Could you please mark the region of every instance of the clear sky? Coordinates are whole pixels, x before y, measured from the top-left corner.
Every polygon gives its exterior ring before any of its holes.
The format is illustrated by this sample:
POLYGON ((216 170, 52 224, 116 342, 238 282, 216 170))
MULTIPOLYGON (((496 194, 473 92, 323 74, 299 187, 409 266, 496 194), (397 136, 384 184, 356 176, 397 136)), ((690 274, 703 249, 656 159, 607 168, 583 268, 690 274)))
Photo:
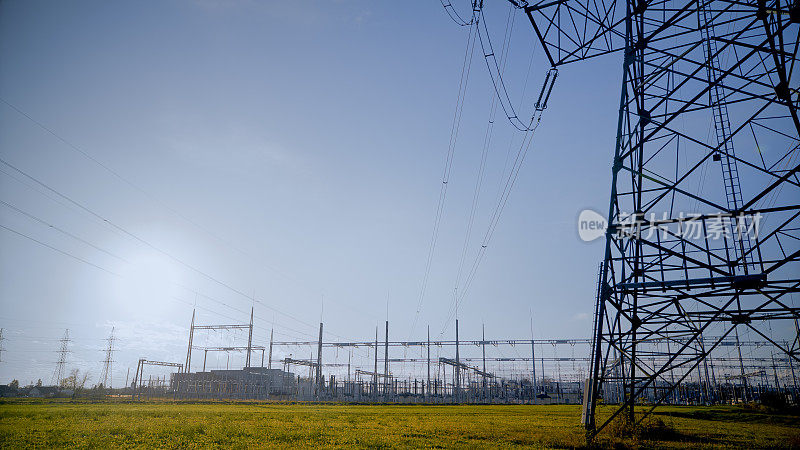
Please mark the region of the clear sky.
MULTIPOLYGON (((73 339, 68 366, 88 370, 97 382, 105 341, 113 325, 118 338, 114 367, 115 387, 139 357, 183 361, 193 304, 201 323, 245 322, 255 305, 255 342, 264 345, 274 324, 276 339, 314 340, 321 315, 329 340, 370 340, 388 313, 392 339, 422 339, 427 324, 435 337, 452 338, 453 326, 447 328, 494 92, 479 46, 474 52, 440 226, 421 309, 417 312, 451 134, 469 29, 454 24, 438 2, 316 1, 310 2, 192 1, 122 2, 0 1, 0 157, 9 164, 0 169, 0 243, 0 325, 4 330, 0 382, 50 380, 65 327, 73 339)), ((488 338, 529 338, 546 338, 582 338, 590 335, 597 267, 602 257, 602 242, 584 243, 577 236, 575 221, 582 208, 607 211, 621 69, 618 54, 563 69, 513 190, 458 313, 462 338, 477 339, 484 322, 488 338)), ((530 117, 547 69, 528 22, 518 11, 509 29, 507 2, 487 2, 485 13, 494 46, 501 49, 506 29, 510 36, 505 83, 521 117, 530 117)), ((499 112, 496 116, 464 265, 471 267, 523 136, 499 112)), ((205 342, 242 342, 242 336, 203 336, 205 342)))

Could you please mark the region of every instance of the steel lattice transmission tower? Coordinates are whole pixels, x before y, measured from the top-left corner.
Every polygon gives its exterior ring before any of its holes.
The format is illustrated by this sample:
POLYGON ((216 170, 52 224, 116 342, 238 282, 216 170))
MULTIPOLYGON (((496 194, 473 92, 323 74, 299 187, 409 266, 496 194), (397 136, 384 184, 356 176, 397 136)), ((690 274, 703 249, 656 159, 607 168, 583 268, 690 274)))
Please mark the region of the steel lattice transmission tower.
POLYGON ((69 329, 66 329, 63 337, 59 340, 60 344, 59 355, 53 375, 53 382, 55 386, 60 386, 64 376, 67 357, 71 340, 69 336, 69 329))
POLYGON ((513 1, 527 16, 553 68, 613 53, 622 61, 622 81, 604 259, 597 296, 590 375, 585 395, 583 420, 592 437, 619 413, 634 421, 634 405, 648 402, 650 408, 670 399, 675 387, 692 373, 704 375, 704 363, 723 341, 746 331, 767 340, 792 361, 799 362, 798 309, 792 297, 800 288, 800 119, 798 115, 798 42, 800 7, 793 0, 544 0, 535 3, 513 1), (596 420, 596 407, 599 400, 617 405, 610 414, 596 420))
POLYGON ((115 330, 113 326, 110 335, 106 340, 107 342, 107 346, 105 350, 105 357, 103 361, 104 365, 100 378, 103 387, 110 388, 112 387, 112 369, 113 361, 114 343, 115 339, 114 332, 115 330))

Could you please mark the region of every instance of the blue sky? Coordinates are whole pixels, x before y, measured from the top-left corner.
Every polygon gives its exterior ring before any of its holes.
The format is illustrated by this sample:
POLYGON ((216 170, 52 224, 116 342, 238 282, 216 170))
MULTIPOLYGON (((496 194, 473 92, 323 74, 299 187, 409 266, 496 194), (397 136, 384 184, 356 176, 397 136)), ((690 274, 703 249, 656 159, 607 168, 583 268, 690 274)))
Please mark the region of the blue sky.
MULTIPOLYGON (((51 379, 59 338, 68 327, 74 340, 69 365, 99 375, 104 340, 114 325, 119 338, 113 379, 120 380, 139 357, 182 361, 193 304, 202 323, 246 322, 250 306, 256 307, 255 343, 264 344, 273 325, 280 340, 313 340, 322 313, 328 340, 369 340, 389 312, 392 339, 421 339, 428 323, 435 338, 446 326, 479 166, 493 91, 479 48, 474 53, 442 220, 423 303, 413 332, 456 102, 468 31, 452 22, 438 2, 264 2, 263 1, 71 2, 7 1, 0 3, 0 104, 0 155, 4 160, 113 224, 109 225, 4 165, 0 174, 0 199, 44 222, 39 222, 0 204, 0 224, 69 254, 64 254, 6 230, 0 230, 0 326, 5 329, 0 381, 51 379), (91 245, 49 227, 54 225, 91 245)), ((469 293, 459 307, 462 337, 478 339, 482 322, 489 338, 529 338, 531 313, 536 338, 588 338, 601 243, 582 243, 574 226, 579 211, 588 207, 603 212, 607 209, 621 68, 616 55, 561 69, 551 100, 469 293)), ((528 22, 516 11, 505 77, 512 98, 523 117, 529 117, 547 69, 528 22)), ((522 135, 497 114, 466 260, 471 265, 522 135)), ((509 9, 504 2, 489 2, 485 11, 494 46, 501 47, 509 9)), ((209 343, 243 336, 202 337, 209 343)), ((443 334, 452 339, 452 325, 443 334)))

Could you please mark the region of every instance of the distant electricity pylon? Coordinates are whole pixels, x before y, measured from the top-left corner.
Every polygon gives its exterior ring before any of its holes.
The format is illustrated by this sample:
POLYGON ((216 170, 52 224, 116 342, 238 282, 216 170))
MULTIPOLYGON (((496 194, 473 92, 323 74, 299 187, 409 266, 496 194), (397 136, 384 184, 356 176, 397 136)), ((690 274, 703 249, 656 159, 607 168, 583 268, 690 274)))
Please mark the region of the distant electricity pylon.
POLYGON ((2 362, 2 354, 4 350, 4 348, 2 344, 4 339, 3 334, 4 329, 2 328, 0 328, 0 362, 2 362))
POLYGON ((114 332, 114 328, 113 326, 109 338, 106 339, 107 345, 105 352, 105 359, 103 360, 104 366, 100 378, 103 387, 110 388, 112 387, 112 372, 113 356, 114 348, 113 348, 115 339, 114 332))
MULTIPOLYGON (((594 318, 593 348, 582 419, 592 437, 620 414, 631 421, 641 420, 654 408, 672 397, 677 386, 693 372, 707 379, 706 358, 726 340, 737 338, 740 330, 758 334, 791 361, 800 362, 800 311, 791 296, 800 291, 800 96, 797 83, 800 4, 794 0, 558 0, 511 0, 526 16, 552 68, 616 53, 621 61, 622 84, 611 175, 612 181, 604 255, 594 318), (595 407, 601 401, 616 405, 602 424, 595 424, 595 407), (634 405, 648 402, 645 415, 634 416, 634 405), (773 338, 773 327, 784 337, 773 338)), ((476 3, 481 19, 482 3, 476 3)))
POLYGON ((66 328, 64 335, 59 341, 60 343, 59 356, 53 376, 53 382, 55 386, 60 386, 64 376, 67 357, 69 350, 69 345, 71 341, 69 337, 69 330, 66 328))

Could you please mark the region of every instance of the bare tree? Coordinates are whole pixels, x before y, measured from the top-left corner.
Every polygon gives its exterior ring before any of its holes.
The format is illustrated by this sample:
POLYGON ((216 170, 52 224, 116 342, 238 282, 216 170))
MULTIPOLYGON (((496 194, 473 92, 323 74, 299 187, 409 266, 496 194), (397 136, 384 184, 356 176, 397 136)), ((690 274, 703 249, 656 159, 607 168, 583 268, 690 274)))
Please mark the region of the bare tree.
POLYGON ((60 387, 63 388, 75 390, 82 389, 84 388, 88 380, 90 375, 88 371, 82 372, 76 368, 71 370, 69 376, 63 379, 60 387))

